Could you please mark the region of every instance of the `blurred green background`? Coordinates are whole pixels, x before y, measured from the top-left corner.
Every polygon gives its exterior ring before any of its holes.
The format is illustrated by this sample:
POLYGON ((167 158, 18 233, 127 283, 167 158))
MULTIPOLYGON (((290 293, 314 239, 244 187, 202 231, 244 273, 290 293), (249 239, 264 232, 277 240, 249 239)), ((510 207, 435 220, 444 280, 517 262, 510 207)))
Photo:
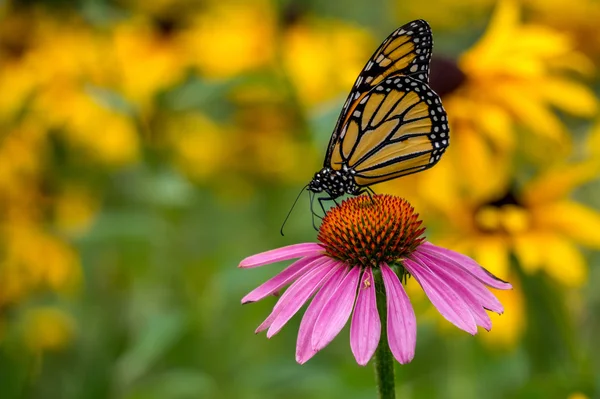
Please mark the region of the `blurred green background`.
POLYGON ((600 3, 593 0, 436 0, 318 1, 220 0, 82 0, 0 1, 0 398, 159 398, 375 398, 373 370, 357 366, 349 349, 348 329, 306 365, 295 364, 294 352, 299 316, 271 341, 253 332, 274 306, 275 298, 242 307, 239 299, 283 267, 238 270, 239 261, 250 254, 298 242, 315 241, 306 194, 299 202, 281 238, 279 228, 298 191, 320 167, 329 137, 346 94, 371 53, 393 29, 421 17, 432 25, 435 43, 431 85, 442 96, 451 123, 451 147, 434 169, 375 187, 375 191, 406 196, 425 219, 428 240, 474 256, 486 268, 515 285, 514 291, 497 293, 506 309, 490 333, 482 331, 475 337, 455 330, 437 314, 412 280, 407 287, 419 321, 417 352, 412 364, 396 367, 399 398, 600 398, 600 296, 599 292, 600 204, 600 127, 598 119, 600 48, 600 3))

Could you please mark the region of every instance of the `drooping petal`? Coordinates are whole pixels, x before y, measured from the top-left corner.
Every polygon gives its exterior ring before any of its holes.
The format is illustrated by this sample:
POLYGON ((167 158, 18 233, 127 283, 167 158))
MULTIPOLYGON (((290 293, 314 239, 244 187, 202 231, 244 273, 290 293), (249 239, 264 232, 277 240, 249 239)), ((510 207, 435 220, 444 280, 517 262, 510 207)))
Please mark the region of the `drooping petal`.
POLYGON ((350 343, 352 351, 358 364, 362 366, 366 365, 373 355, 379 343, 381 331, 381 323, 377 307, 375 287, 372 270, 369 266, 364 272, 359 284, 358 295, 351 323, 350 332, 350 343))
POLYGON ((281 304, 281 309, 273 321, 267 333, 267 338, 270 338, 282 329, 283 327, 304 304, 329 278, 335 271, 339 267, 337 262, 331 260, 327 260, 326 266, 320 273, 315 275, 314 278, 307 280, 305 284, 297 289, 293 296, 289 296, 287 302, 281 304))
POLYGON ((242 260, 239 265, 240 268, 253 268, 285 260, 300 258, 306 256, 316 256, 323 253, 323 249, 318 243, 302 243, 287 246, 253 255, 242 260))
POLYGON ((429 255, 425 254, 421 254, 414 252, 411 257, 421 263, 427 265, 431 271, 442 279, 451 290, 459 297, 464 300, 477 325, 481 326, 487 330, 491 330, 492 324, 491 320, 481 304, 478 298, 471 289, 471 283, 474 279, 478 285, 483 286, 476 278, 470 276, 466 279, 459 274, 453 274, 450 270, 443 267, 439 267, 429 255))
POLYGON ((318 351, 328 345, 342 329, 350 316, 355 302, 357 287, 361 271, 359 267, 353 267, 339 285, 321 311, 315 323, 311 340, 313 350, 318 351))
POLYGON ((293 263, 281 272, 258 287, 242 298, 242 304, 258 301, 276 292, 302 275, 311 269, 315 264, 324 260, 324 257, 305 257, 293 263))
POLYGON ((314 287, 327 272, 331 266, 331 261, 323 259, 322 263, 316 264, 313 266, 312 270, 306 273, 292 284, 283 294, 274 307, 271 313, 255 331, 257 333, 269 328, 273 322, 285 306, 295 299, 297 294, 308 287, 314 287))
POLYGON ((444 256, 440 256, 429 252, 420 252, 418 248, 414 253, 413 257, 422 254, 432 259, 427 264, 431 270, 437 273, 439 270, 443 271, 447 271, 452 274, 458 279, 460 279, 462 285, 463 285, 476 296, 480 305, 486 309, 493 311, 499 314, 503 313, 504 309, 499 300, 487 288, 481 281, 463 269, 454 261, 444 256))
POLYGON ((296 360, 299 364, 303 364, 311 358, 318 352, 312 349, 311 341, 313 329, 318 316, 323 308, 342 280, 348 272, 348 267, 340 262, 337 269, 331 277, 325 282, 308 307, 302 319, 299 329, 296 348, 296 360))
POLYGON ((549 230, 558 231, 572 238, 582 244, 596 249, 600 248, 600 215, 597 210, 570 200, 562 200, 539 206, 533 211, 537 221, 549 230))
POLYGON ((403 265, 419 283, 432 303, 445 318, 459 328, 474 335, 477 331, 477 326, 473 317, 465 301, 454 292, 441 278, 436 275, 425 265, 415 260, 405 259, 403 265))
POLYGON ((413 359, 415 351, 417 334, 416 325, 416 318, 411 303, 398 277, 388 265, 384 263, 380 265, 386 293, 387 313, 387 330, 389 347, 396 360, 402 364, 408 363, 413 359))
POLYGON ((428 242, 424 242, 419 248, 421 250, 443 256, 447 257, 455 262, 466 271, 476 277, 485 284, 496 289, 511 289, 512 287, 509 283, 500 279, 489 272, 478 264, 472 259, 464 255, 448 249, 442 248, 428 242))

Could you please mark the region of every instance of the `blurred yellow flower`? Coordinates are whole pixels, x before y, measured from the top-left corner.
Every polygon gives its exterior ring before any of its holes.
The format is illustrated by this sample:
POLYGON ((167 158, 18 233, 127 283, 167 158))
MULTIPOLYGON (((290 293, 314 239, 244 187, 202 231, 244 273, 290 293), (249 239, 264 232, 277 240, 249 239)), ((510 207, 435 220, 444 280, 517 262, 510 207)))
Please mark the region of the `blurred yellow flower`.
POLYGON ((55 224, 58 229, 68 234, 80 234, 87 231, 95 216, 99 208, 99 199, 92 194, 89 189, 80 186, 70 185, 62 189, 53 201, 54 217, 55 224))
POLYGON ((175 164, 186 174, 195 180, 202 181, 217 176, 227 159, 227 143, 228 133, 225 128, 219 126, 204 115, 197 113, 188 113, 182 115, 178 115, 171 118, 165 123, 164 130, 168 143, 172 149, 175 164))
POLYGON ((587 280, 587 264, 577 244, 600 250, 600 213, 569 198, 569 194, 577 187, 596 178, 599 170, 597 161, 565 165, 547 171, 519 188, 504 185, 504 192, 499 194, 498 190, 488 191, 486 186, 464 187, 469 182, 452 173, 444 174, 443 189, 431 181, 430 195, 425 199, 445 217, 447 230, 443 234, 445 245, 460 251, 472 254, 479 262, 495 274, 506 276, 509 272, 509 254, 514 254, 523 270, 528 273, 544 272, 553 278, 569 286, 579 286, 587 280))
POLYGON ((494 326, 493 335, 484 332, 478 335, 485 343, 496 348, 500 347, 505 348, 512 348, 518 343, 526 327, 525 312, 525 299, 517 277, 513 275, 507 277, 513 286, 513 290, 495 290, 493 293, 500 301, 504 305, 505 311, 501 316, 493 312, 488 312, 494 326))
POLYGON ((50 126, 59 129, 73 149, 91 159, 109 166, 119 166, 137 160, 139 153, 139 140, 136 128, 130 117, 108 107, 98 101, 85 92, 85 88, 76 86, 67 82, 51 87, 47 87, 45 91, 39 93, 35 106, 36 115, 43 115, 50 126))
POLYGON ((185 36, 186 51, 191 63, 197 67, 202 75, 208 78, 228 78, 255 68, 265 66, 273 61, 275 44, 276 17, 271 0, 257 0, 249 2, 242 0, 227 0, 213 3, 197 14, 191 20, 191 26, 185 36))
POLYGON ((31 54, 38 46, 34 32, 31 28, 34 23, 34 17, 30 13, 22 12, 3 17, 0 27, 0 85, 3 89, 0 95, 0 120, 7 120, 13 117, 20 110, 27 98, 31 94, 38 83, 38 76, 31 60, 31 54))
POLYGON ((588 399, 590 398, 586 395, 580 392, 576 392, 571 394, 566 398, 569 399, 588 399))
POLYGON ((56 351, 62 350, 74 339, 76 332, 75 321, 67 314, 58 309, 51 307, 40 307, 27 310, 24 316, 23 326, 24 330, 24 337, 27 344, 33 352, 56 351))
POLYGON ((299 21, 287 28, 282 43, 282 53, 284 65, 302 103, 306 106, 310 106, 333 99, 349 92, 359 73, 367 62, 369 57, 376 49, 375 42, 370 34, 362 28, 339 21, 307 19, 299 21))
POLYGON ((77 287, 81 278, 81 274, 78 256, 72 248, 60 239, 41 230, 39 226, 24 220, 11 220, 0 225, 0 234, 3 244, 3 252, 0 261, 0 305, 17 302, 32 293, 47 289, 68 293, 77 287))
MULTIPOLYGON (((448 113, 451 126, 453 145, 461 156, 468 161, 472 168, 493 166, 495 159, 485 160, 486 151, 492 155, 501 157, 514 149, 516 127, 521 126, 528 130, 568 148, 569 139, 564 125, 554 108, 579 117, 593 117, 597 111, 597 99, 589 88, 570 77, 569 72, 592 74, 593 66, 587 58, 575 50, 573 45, 566 36, 550 28, 520 22, 519 8, 515 0, 500 0, 486 32, 479 42, 461 56, 458 62, 458 66, 463 75, 456 87, 444 96, 444 104, 448 113)), ((440 72, 438 82, 432 76, 432 86, 436 89, 444 80, 444 72, 440 72)), ((464 167, 460 172, 470 170, 464 167)))
POLYGON ((151 111, 157 93, 168 88, 182 80, 189 65, 188 57, 189 52, 183 39, 184 30, 175 25, 175 21, 164 21, 140 16, 124 21, 112 28, 112 58, 107 58, 114 63, 113 69, 118 90, 130 101, 138 107, 143 115, 151 111))
POLYGON ((554 28, 567 34, 572 37, 577 48, 589 56, 597 63, 600 61, 600 39, 597 22, 600 18, 600 3, 595 0, 577 0, 573 1, 555 0, 522 0, 529 12, 528 13, 531 19, 537 22, 554 28))
POLYGON ((19 203, 23 205, 30 205, 26 198, 32 198, 43 163, 42 153, 45 146, 46 132, 38 125, 30 123, 25 123, 10 129, 6 129, 0 142, 0 203, 4 204, 5 213, 9 207, 9 203, 19 203))
POLYGON ((460 27, 467 26, 475 21, 479 21, 490 8, 494 4, 495 0, 437 0, 429 1, 426 7, 420 0, 396 0, 394 3, 397 16, 403 23, 415 19, 423 19, 429 22, 436 33, 440 30, 449 29, 456 29, 460 27))

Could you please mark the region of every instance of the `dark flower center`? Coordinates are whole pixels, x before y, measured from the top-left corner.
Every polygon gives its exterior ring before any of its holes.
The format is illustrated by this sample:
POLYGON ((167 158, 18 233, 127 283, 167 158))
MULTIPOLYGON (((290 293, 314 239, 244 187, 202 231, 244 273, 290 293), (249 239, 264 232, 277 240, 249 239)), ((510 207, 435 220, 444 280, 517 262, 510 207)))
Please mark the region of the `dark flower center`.
POLYGON ((345 200, 342 204, 329 210, 323 220, 318 233, 318 239, 322 244, 330 257, 340 260, 354 266, 378 266, 383 262, 392 264, 412 253, 421 243, 425 239, 421 236, 425 230, 420 219, 414 209, 406 200, 388 195, 378 195, 370 196, 362 195, 345 200))
POLYGON ((455 61, 447 57, 433 56, 432 58, 430 70, 430 86, 439 96, 443 98, 450 94, 462 86, 466 79, 466 75, 464 73, 459 67, 455 61))
POLYGON ((499 233, 503 234, 518 233, 528 230, 531 224, 530 214, 519 200, 517 194, 512 190, 508 190, 505 194, 481 205, 475 209, 474 216, 476 227, 483 233, 495 234, 499 233))

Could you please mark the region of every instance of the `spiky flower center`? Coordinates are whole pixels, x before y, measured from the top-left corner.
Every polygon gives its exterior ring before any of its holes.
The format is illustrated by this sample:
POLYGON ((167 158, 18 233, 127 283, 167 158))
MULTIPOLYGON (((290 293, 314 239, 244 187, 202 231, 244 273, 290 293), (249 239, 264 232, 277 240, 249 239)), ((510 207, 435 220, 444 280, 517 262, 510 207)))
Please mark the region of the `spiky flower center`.
POLYGON ((388 195, 378 195, 370 196, 362 195, 345 200, 342 204, 329 210, 325 216, 319 229, 318 238, 329 256, 347 263, 353 266, 379 266, 382 262, 392 264, 407 256, 419 246, 424 239, 422 235, 425 230, 413 207, 404 199, 388 195))

